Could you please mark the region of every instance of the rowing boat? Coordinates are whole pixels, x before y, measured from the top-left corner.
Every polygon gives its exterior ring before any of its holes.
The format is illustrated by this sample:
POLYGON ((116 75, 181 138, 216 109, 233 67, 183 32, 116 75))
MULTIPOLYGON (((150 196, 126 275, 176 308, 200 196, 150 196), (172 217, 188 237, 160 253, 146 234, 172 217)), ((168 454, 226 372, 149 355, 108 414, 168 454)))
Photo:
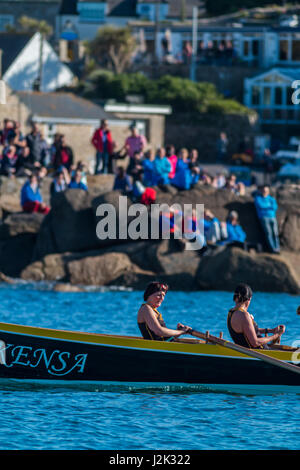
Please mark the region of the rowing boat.
MULTIPOLYGON (((211 344, 194 339, 185 339, 172 342, 150 341, 138 337, 67 331, 3 323, 0 323, 0 379, 15 381, 36 381, 44 383, 86 383, 132 385, 139 387, 148 386, 198 386, 205 389, 238 391, 279 391, 300 393, 300 375, 222 346, 218 344, 211 344)), ((273 350, 259 350, 264 354, 288 363, 300 364, 300 351, 284 345, 273 350)))

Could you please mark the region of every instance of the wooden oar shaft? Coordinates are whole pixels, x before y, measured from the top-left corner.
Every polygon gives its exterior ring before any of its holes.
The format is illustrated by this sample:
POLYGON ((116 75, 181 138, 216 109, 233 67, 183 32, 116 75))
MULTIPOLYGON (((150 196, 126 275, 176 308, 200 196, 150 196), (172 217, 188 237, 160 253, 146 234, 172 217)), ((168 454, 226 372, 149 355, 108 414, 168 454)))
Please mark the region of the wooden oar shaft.
POLYGON ((256 358, 261 360, 272 365, 280 367, 290 371, 296 373, 300 374, 300 367, 290 363, 287 363, 283 361, 266 355, 259 352, 255 350, 244 347, 208 334, 205 334, 192 329, 190 333, 192 335, 213 343, 218 344, 226 348, 228 348, 244 354, 250 357, 256 358))

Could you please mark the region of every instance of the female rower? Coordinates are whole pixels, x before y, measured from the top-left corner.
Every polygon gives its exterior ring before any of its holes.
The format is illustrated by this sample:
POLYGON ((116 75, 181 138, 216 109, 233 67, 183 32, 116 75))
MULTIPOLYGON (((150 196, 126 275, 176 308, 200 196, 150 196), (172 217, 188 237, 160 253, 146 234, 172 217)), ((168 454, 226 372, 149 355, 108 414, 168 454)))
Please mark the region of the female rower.
POLYGON ((137 319, 139 328, 144 339, 164 341, 170 341, 178 337, 191 331, 191 328, 178 323, 177 330, 167 328, 161 314, 159 313, 157 309, 162 303, 168 289, 168 285, 158 282, 151 282, 147 287, 144 293, 144 299, 146 303, 142 304, 138 312, 138 319, 137 319))
POLYGON ((228 329, 232 339, 237 344, 249 348, 263 348, 268 349, 267 344, 271 342, 274 343, 278 340, 285 331, 285 325, 280 325, 273 329, 260 329, 253 319, 253 316, 248 313, 248 308, 250 304, 252 296, 252 289, 246 284, 239 284, 235 290, 233 299, 235 302, 235 307, 230 310, 228 314, 227 323, 228 329), (263 337, 262 334, 268 335, 266 334, 271 333, 273 335, 263 337))

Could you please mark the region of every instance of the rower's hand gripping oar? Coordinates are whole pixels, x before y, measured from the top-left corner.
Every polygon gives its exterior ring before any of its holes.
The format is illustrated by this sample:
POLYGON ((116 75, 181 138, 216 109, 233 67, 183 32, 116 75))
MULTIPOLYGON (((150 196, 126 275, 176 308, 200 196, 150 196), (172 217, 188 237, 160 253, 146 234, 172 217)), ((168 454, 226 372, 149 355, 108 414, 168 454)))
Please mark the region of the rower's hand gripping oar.
POLYGON ((300 374, 300 367, 296 365, 268 356, 256 350, 247 348, 236 344, 211 335, 209 333, 205 334, 197 331, 191 328, 187 333, 199 338, 203 339, 207 342, 220 345, 226 348, 234 350, 248 356, 261 360, 274 366, 280 367, 295 373, 300 374))

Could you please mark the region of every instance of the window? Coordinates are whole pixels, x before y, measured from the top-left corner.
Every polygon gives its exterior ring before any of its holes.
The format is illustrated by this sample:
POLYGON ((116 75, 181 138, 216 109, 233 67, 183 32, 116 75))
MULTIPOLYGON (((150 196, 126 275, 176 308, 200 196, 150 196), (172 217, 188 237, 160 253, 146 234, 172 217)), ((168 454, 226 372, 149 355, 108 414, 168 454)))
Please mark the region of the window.
POLYGON ((283 103, 283 91, 282 87, 275 87, 275 105, 282 105, 283 103))
POLYGON ((14 23, 14 19, 13 15, 7 15, 3 14, 5 15, 0 15, 0 31, 5 31, 6 29, 6 25, 13 25, 14 23))
POLYGON ((80 21, 85 22, 93 22, 104 21, 105 17, 106 9, 106 3, 96 3, 90 2, 92 3, 78 3, 78 10, 80 18, 80 21))
POLYGON ((261 104, 260 103, 260 91, 259 87, 255 86, 253 86, 252 89, 252 99, 251 97, 252 104, 253 106, 261 104))
POLYGON ((292 43, 292 60, 295 61, 300 61, 300 40, 293 40, 292 43))
POLYGON ((263 90, 263 104, 266 106, 270 106, 271 104, 271 88, 269 87, 264 87, 263 90))
POLYGON ((253 40, 252 45, 252 53, 254 57, 257 57, 259 54, 259 41, 257 40, 253 40))
POLYGON ((279 53, 279 60, 282 61, 287 61, 288 59, 288 40, 286 39, 282 40, 280 40, 279 53))

